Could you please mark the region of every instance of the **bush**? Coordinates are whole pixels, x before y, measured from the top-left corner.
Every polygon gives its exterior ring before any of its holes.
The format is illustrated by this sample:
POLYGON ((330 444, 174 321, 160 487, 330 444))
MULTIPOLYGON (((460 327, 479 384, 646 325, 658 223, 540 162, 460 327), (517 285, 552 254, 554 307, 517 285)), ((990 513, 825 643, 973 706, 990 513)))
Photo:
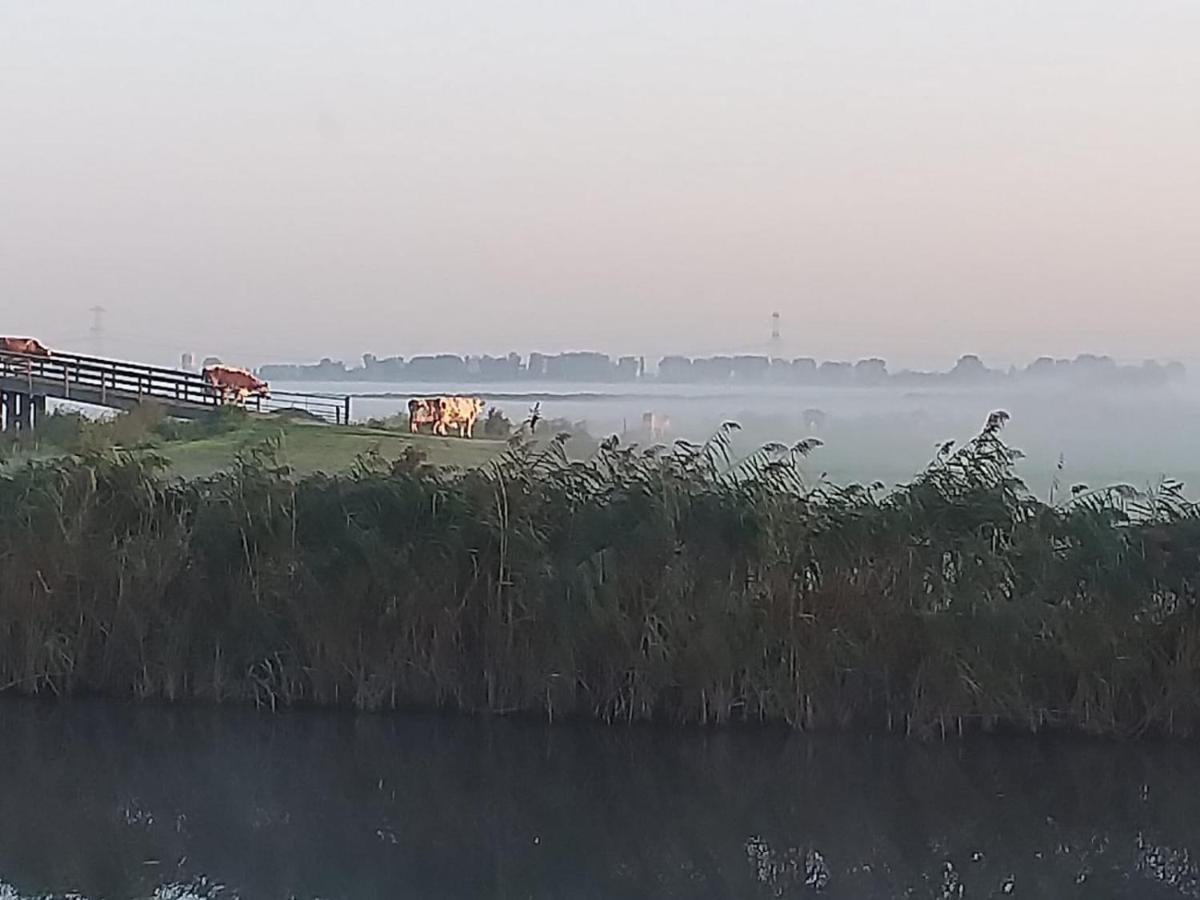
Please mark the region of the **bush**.
POLYGON ((153 400, 144 400, 130 410, 119 413, 106 422, 108 437, 112 444, 118 447, 130 449, 150 444, 157 435, 158 430, 166 420, 165 410, 161 404, 153 400))
POLYGON ((410 429, 410 422, 408 414, 398 414, 386 417, 375 417, 367 419, 365 423, 366 427, 373 429, 408 433, 410 429))
POLYGON ((232 406, 220 406, 196 419, 191 420, 177 419, 163 419, 153 429, 155 435, 165 441, 176 442, 206 439, 235 431, 245 426, 250 416, 244 408, 232 406))
POLYGON ((487 437, 495 439, 506 440, 513 435, 513 424, 497 407, 490 407, 483 423, 483 434, 487 437))

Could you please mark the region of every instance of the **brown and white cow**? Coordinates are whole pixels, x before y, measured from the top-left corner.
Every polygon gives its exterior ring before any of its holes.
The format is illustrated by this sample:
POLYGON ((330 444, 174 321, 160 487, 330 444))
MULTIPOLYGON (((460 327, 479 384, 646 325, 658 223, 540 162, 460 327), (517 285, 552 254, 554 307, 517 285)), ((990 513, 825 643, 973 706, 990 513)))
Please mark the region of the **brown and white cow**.
POLYGON ((487 404, 481 399, 472 397, 440 397, 440 417, 434 429, 443 435, 447 434, 450 428, 456 428, 461 437, 472 438, 475 424, 487 404))
POLYGON ((664 439, 670 430, 670 421, 668 417, 651 412, 643 413, 642 424, 643 431, 648 435, 651 440, 659 441, 664 439))
POLYGON ((412 398, 408 404, 410 433, 419 433, 421 426, 430 425, 436 433, 441 414, 441 405, 440 398, 412 398))
POLYGON ((409 414, 410 432, 417 433, 422 425, 431 425, 434 434, 443 436, 448 435, 451 428, 455 429, 461 437, 472 438, 475 424, 485 407, 485 402, 477 398, 450 396, 410 399, 408 406, 409 414))
POLYGON ((35 339, 15 337, 0 337, 0 352, 2 352, 41 357, 51 357, 51 351, 35 339))
POLYGON ((214 365, 203 369, 202 376, 216 396, 221 404, 243 405, 250 396, 265 397, 269 395, 269 385, 247 370, 221 365, 214 365))

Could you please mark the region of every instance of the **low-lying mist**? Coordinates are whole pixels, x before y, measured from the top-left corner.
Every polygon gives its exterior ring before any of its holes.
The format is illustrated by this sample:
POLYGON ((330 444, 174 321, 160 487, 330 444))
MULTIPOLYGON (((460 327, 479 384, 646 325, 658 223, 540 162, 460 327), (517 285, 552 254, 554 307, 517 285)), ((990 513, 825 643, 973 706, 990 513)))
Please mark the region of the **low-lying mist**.
POLYGON ((408 397, 435 392, 478 394, 516 423, 524 419, 536 402, 543 417, 581 423, 593 436, 621 435, 625 442, 647 443, 705 439, 726 420, 740 424, 736 447, 745 453, 768 441, 790 443, 815 436, 823 443, 808 459, 810 475, 838 482, 902 482, 921 469, 945 441, 971 438, 991 411, 1004 410, 1011 416, 1007 439, 1025 454, 1017 470, 1040 498, 1083 482, 1092 486, 1122 482, 1144 487, 1165 476, 1184 481, 1189 495, 1200 496, 1200 384, 1193 379, 1152 388, 1092 388, 1082 385, 1033 385, 947 388, 735 387, 691 385, 483 385, 477 384, 337 385, 355 393, 355 417, 387 416, 401 411, 408 397), (653 415, 653 433, 643 418, 653 415))

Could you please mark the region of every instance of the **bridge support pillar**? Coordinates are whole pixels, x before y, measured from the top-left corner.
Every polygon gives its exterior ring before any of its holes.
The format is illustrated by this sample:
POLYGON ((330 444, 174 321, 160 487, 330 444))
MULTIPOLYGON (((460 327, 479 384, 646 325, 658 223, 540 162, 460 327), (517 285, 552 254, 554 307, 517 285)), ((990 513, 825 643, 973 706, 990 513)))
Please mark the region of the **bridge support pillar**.
POLYGON ((45 396, 33 396, 13 391, 2 391, 0 395, 0 430, 7 432, 29 431, 46 416, 47 403, 45 396))

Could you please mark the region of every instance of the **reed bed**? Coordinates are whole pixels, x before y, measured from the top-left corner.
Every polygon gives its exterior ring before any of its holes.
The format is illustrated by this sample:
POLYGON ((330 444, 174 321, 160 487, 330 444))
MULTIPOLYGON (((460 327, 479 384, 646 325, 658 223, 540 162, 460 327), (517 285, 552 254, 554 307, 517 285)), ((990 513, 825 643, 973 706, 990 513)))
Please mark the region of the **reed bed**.
POLYGON ((53 696, 87 693, 175 701, 248 702, 271 708, 312 704, 371 710, 413 707, 679 723, 778 722, 802 729, 859 729, 933 736, 992 729, 1069 730, 1108 734, 1192 734, 1200 721, 1200 513, 1171 481, 1152 492, 1074 489, 1058 503, 1036 500, 1012 473, 1016 453, 1002 441, 1003 414, 994 414, 978 437, 961 447, 945 445, 925 472, 904 486, 837 486, 805 480, 801 464, 811 445, 768 446, 741 460, 731 456, 732 424, 705 444, 643 449, 606 442, 588 461, 570 461, 560 440, 537 448, 518 439, 486 468, 452 473, 427 467, 413 454, 392 464, 367 456, 347 475, 294 478, 267 446, 241 457, 231 470, 201 480, 171 480, 154 455, 105 450, 11 468, 0 475, 0 689, 53 696))

